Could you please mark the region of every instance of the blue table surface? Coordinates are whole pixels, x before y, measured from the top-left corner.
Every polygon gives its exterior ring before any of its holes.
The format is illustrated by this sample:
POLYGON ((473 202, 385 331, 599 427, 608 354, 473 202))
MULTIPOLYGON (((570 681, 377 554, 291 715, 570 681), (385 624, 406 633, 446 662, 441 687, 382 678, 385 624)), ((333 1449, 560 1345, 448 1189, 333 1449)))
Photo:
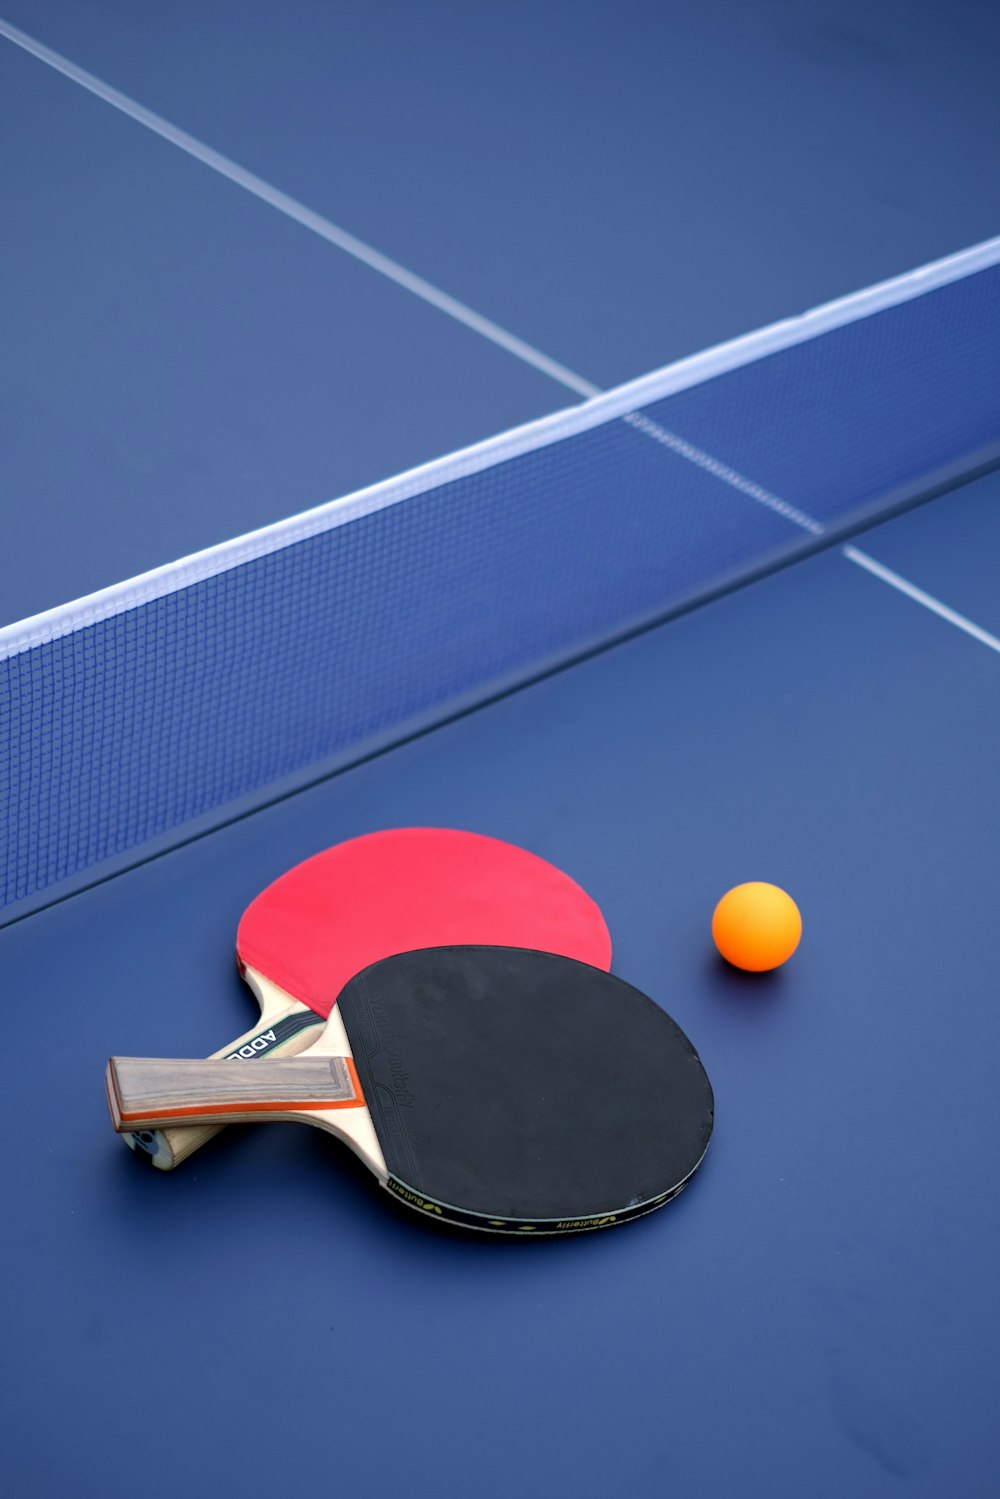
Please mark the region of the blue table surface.
MULTIPOLYGON (((998 1464, 997 1240, 996 931, 1000 655, 829 549, 0 930, 8 1064, 2 1468, 17 1499, 201 1499, 333 1489, 368 1495, 681 1494, 692 1499, 992 1496, 998 1464), (424 823, 474 828, 527 846, 571 872, 603 906, 615 942, 614 971, 662 1002, 697 1043, 717 1091, 717 1130, 703 1171, 676 1204, 627 1228, 560 1241, 507 1243, 436 1231, 392 1204, 343 1150, 301 1126, 229 1130, 171 1176, 146 1170, 111 1134, 100 1082, 108 1054, 204 1055, 252 1022, 231 952, 239 912, 276 873, 320 847, 374 827, 424 823), (719 894, 748 877, 778 881, 801 903, 806 936, 788 968, 763 980, 737 974, 712 954, 707 925, 719 894)), ((975 5, 544 6, 88 5, 7 0, 2 16, 357 233, 603 385, 996 232, 995 12, 975 5)), ((14 619, 563 404, 567 392, 270 212, 0 38, 0 99, 16 125, 4 184, 19 205, 2 289, 16 333, 0 361, 8 384, 2 586, 14 619)), ((863 534, 864 551, 984 629, 1000 635, 1000 475, 990 475, 863 534)))
MULTIPOLYGON (((372 1495, 391 1490, 403 1470, 416 1494, 527 1491, 802 1495, 988 1494, 995 1471, 997 1151, 995 946, 998 838, 996 654, 831 552, 799 564, 0 932, 8 1007, 8 1155, 8 1461, 17 1494, 261 1494, 326 1480, 372 1495), (319 847, 369 828, 411 823, 469 826, 524 844, 572 872, 602 904, 615 940, 614 970, 664 1003, 697 1043, 718 1094, 717 1132, 701 1175, 676 1204, 628 1228, 566 1241, 501 1244, 429 1230, 379 1194, 346 1154, 302 1126, 232 1130, 171 1177, 148 1170, 112 1138, 99 1081, 108 1053, 203 1055, 249 1024, 253 1009, 232 968, 232 938, 242 906, 278 871, 319 847), (790 888, 805 914, 804 944, 787 968, 767 980, 738 975, 712 955, 707 922, 720 892, 748 876, 790 888)), ((968 612, 1000 562, 999 481, 993 477, 866 534, 865 547, 968 612)))

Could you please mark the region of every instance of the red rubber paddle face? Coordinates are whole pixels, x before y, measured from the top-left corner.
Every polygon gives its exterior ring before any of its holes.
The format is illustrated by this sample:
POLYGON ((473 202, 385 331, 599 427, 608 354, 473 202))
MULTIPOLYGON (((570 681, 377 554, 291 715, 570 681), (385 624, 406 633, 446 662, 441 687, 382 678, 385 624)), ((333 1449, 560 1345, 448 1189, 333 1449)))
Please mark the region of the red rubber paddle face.
POLYGON ((576 959, 607 972, 611 956, 610 936, 598 906, 572 879, 539 857, 492 837, 458 830, 411 828, 370 833, 333 847, 298 864, 262 892, 245 911, 236 935, 240 970, 253 969, 322 1017, 327 1017, 341 990, 361 969, 390 956, 428 947, 483 945, 534 949, 576 959))

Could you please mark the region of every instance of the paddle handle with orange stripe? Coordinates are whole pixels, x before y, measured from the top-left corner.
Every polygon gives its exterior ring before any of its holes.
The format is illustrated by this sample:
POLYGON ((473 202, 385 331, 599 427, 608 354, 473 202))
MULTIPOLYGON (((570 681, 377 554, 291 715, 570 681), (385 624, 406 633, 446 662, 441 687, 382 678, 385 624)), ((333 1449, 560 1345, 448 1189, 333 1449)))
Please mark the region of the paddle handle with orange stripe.
POLYGON ((344 1140, 383 1181, 388 1175, 344 1028, 335 1013, 309 1054, 295 1058, 277 1058, 265 1069, 234 1067, 229 1061, 208 1059, 111 1058, 105 1080, 112 1121, 119 1133, 157 1129, 164 1125, 218 1126, 236 1123, 275 1121, 305 1122, 323 1128, 344 1140))

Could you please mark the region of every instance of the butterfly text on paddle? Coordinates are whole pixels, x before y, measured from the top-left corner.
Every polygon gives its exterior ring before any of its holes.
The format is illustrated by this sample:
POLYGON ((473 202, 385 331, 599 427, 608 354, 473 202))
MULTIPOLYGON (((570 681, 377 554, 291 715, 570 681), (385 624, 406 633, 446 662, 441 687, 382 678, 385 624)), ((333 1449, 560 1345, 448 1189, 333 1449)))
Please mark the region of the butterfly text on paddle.
POLYGON ((418 1195, 394 1178, 390 1178, 386 1184, 388 1189, 410 1205, 423 1211, 436 1214, 440 1216, 443 1212, 441 1205, 418 1195))

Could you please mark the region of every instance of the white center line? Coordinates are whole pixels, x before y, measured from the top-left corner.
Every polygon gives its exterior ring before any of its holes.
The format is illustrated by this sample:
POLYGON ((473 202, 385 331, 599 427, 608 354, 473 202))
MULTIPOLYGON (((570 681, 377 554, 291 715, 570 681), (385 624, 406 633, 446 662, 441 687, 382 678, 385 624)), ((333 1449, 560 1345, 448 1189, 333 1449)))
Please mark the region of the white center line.
POLYGON ((590 397, 600 393, 599 388, 507 330, 251 172, 13 26, 0 19, 0 35, 256 198, 481 336, 581 396, 590 397))
POLYGON ((793 524, 815 536, 824 536, 827 530, 820 522, 718 459, 641 413, 632 413, 622 418, 626 423, 696 466, 778 514, 793 524))
POLYGON ((1000 653, 1000 639, 986 631, 890 569, 881 564, 864 552, 850 545, 842 547, 842 554, 858 566, 994 651, 1000 653))

